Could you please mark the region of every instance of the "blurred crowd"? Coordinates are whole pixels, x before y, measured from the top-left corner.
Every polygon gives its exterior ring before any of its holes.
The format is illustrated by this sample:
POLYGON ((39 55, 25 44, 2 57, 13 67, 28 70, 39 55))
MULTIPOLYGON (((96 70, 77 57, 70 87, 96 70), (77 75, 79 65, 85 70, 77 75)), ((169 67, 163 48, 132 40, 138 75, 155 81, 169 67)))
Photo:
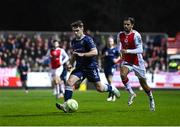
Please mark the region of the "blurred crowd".
MULTIPOLYGON (((71 56, 71 52, 70 43, 74 35, 70 32, 66 32, 54 33, 50 32, 42 33, 44 32, 39 33, 31 32, 33 33, 27 32, 3 32, 1 33, 0 34, 0 67, 17 67, 20 63, 21 59, 25 60, 30 70, 30 71, 37 72, 44 72, 49 71, 49 65, 46 61, 42 63, 43 56, 45 56, 47 52, 51 45, 51 42, 55 39, 60 41, 60 43, 61 47, 65 49, 69 56, 71 56)), ((147 70, 151 73, 157 73, 160 71, 166 71, 167 69, 167 57, 166 50, 167 48, 166 43, 166 39, 162 36, 158 36, 158 35, 149 40, 145 39, 143 44, 144 48, 144 52, 143 56, 145 60, 147 68, 147 70)), ((115 36, 115 34, 113 33, 106 33, 86 31, 88 32, 86 33, 93 37, 99 51, 103 50, 102 49, 106 44, 107 37, 111 35, 115 36)), ((98 60, 101 69, 102 62, 101 64, 101 61, 100 56, 99 55, 98 60)))

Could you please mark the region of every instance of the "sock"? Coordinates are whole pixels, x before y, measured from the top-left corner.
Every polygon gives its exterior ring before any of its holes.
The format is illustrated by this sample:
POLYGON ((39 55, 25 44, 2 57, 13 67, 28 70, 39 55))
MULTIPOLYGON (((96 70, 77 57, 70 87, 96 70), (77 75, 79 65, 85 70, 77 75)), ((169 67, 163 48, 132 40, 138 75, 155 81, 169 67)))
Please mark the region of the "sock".
POLYGON ((57 93, 55 86, 54 85, 53 91, 53 95, 56 95, 57 93))
POLYGON ((103 91, 113 92, 112 91, 112 86, 107 84, 103 85, 104 87, 103 91))
POLYGON ((72 98, 73 91, 73 87, 71 86, 66 86, 65 88, 64 101, 68 101, 67 100, 72 98))
POLYGON ((134 92, 132 88, 129 83, 125 85, 126 89, 130 94, 134 94, 134 92))
POLYGON ((65 91, 64 84, 60 84, 60 93, 63 93, 64 95, 65 91))
POLYGON ((125 89, 131 94, 134 94, 134 92, 131 86, 130 87, 128 76, 126 79, 122 80, 123 84, 125 85, 125 89))
POLYGON ((112 96, 113 95, 111 91, 110 93, 109 91, 108 98, 112 96))
POLYGON ((153 95, 151 90, 147 91, 145 91, 148 96, 150 100, 153 100, 153 95))
POLYGON ((60 92, 60 87, 58 83, 55 87, 56 89, 57 94, 61 93, 60 92))

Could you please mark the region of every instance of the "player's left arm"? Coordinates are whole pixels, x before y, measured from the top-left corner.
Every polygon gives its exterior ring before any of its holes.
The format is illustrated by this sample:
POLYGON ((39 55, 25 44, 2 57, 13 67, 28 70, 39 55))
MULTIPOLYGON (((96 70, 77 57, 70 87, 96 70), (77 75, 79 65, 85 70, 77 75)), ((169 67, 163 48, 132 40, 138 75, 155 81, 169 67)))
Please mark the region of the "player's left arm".
POLYGON ((73 54, 75 54, 81 57, 90 57, 98 55, 98 53, 97 48, 90 48, 92 49, 88 52, 84 53, 73 52, 73 54))
POLYGON ((129 49, 121 51, 124 53, 133 54, 139 54, 143 53, 143 47, 142 42, 143 44, 141 36, 139 33, 136 33, 134 39, 136 47, 135 49, 129 49))

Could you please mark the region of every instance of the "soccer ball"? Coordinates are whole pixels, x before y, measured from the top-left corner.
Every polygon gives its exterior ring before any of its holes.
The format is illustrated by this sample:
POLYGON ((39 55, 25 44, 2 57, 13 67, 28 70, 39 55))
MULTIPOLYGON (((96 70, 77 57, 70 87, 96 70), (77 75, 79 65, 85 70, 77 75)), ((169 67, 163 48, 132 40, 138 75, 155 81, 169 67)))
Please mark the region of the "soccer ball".
POLYGON ((74 112, 78 110, 78 102, 74 99, 71 99, 67 100, 67 105, 69 112, 74 112))

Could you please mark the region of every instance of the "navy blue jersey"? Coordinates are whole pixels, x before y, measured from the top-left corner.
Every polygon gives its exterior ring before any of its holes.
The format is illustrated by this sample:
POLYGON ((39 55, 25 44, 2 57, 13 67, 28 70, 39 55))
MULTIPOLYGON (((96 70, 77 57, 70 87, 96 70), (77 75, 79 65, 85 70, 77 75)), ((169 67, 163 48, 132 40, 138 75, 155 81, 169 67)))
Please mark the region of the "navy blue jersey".
POLYGON ((102 54, 105 54, 104 63, 104 67, 107 68, 105 67, 109 68, 112 67, 116 67, 116 64, 112 61, 116 58, 118 58, 119 54, 119 49, 116 47, 112 48, 105 48, 102 52, 102 54))
POLYGON ((27 78, 28 66, 26 65, 19 65, 18 68, 18 72, 19 70, 21 80, 24 80, 22 81, 27 80, 27 78), (24 74, 25 73, 27 74, 24 74))
MULTIPOLYGON (((80 53, 85 53, 91 51, 92 48, 96 48, 96 46, 93 40, 90 36, 85 35, 81 40, 77 40, 76 38, 72 40, 71 44, 73 51, 80 53)), ((96 68, 97 66, 97 61, 95 56, 89 57, 82 57, 76 56, 76 67, 79 68, 96 68)))

